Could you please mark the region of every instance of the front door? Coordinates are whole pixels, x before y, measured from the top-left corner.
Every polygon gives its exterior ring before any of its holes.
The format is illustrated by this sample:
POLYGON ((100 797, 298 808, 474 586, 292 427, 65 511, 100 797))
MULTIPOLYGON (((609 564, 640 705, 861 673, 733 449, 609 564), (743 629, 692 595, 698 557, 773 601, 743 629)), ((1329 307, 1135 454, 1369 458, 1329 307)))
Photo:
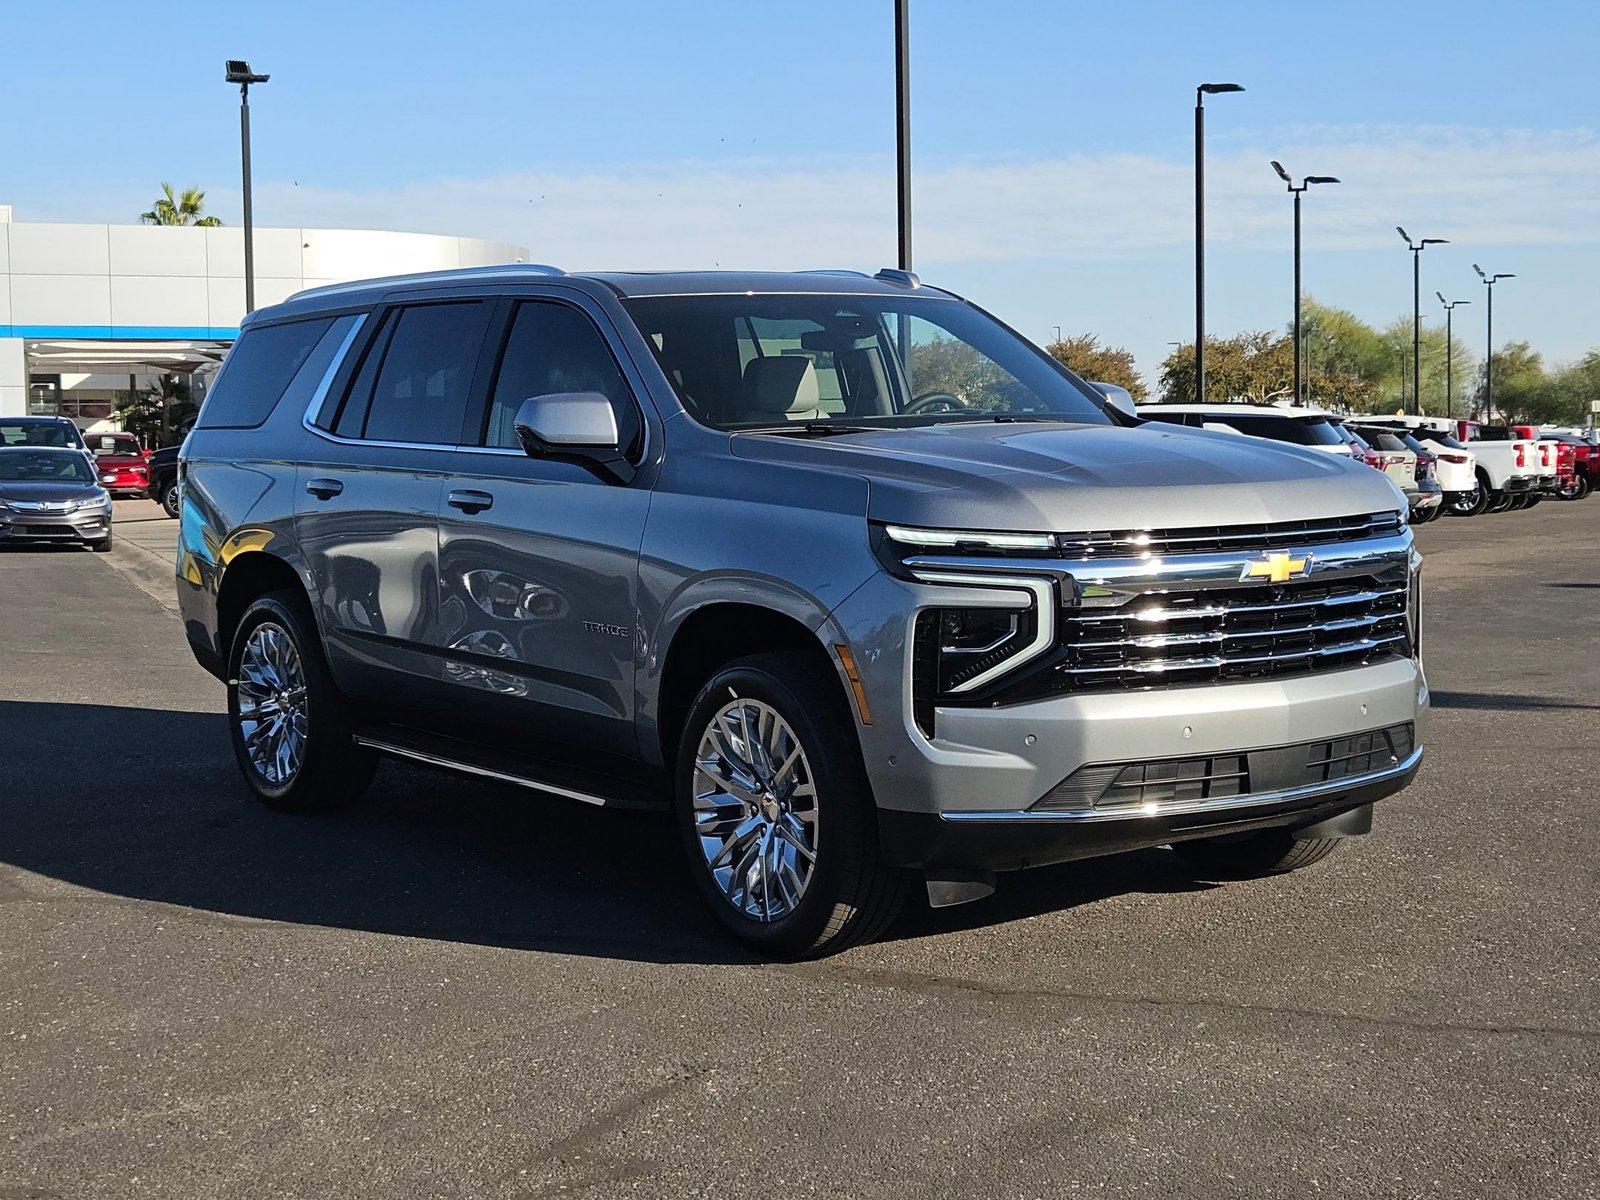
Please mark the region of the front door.
POLYGON ((625 774, 615 755, 637 756, 634 716, 638 557, 651 495, 644 477, 625 485, 599 477, 579 464, 528 457, 520 447, 512 420, 529 397, 561 392, 600 392, 613 401, 623 446, 638 455, 646 435, 641 409, 594 318, 573 303, 543 299, 515 301, 504 312, 499 359, 483 410, 466 436, 477 447, 458 453, 440 498, 440 618, 448 675, 459 687, 475 694, 472 711, 491 714, 509 749, 625 774))

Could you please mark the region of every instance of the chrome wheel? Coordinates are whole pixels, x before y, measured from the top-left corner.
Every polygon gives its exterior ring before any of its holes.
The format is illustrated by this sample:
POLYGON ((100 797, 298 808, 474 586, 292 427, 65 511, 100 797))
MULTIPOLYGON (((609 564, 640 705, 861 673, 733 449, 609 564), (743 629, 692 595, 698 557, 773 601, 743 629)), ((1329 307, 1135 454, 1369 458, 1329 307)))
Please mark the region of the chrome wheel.
POLYGON ((303 762, 307 730, 306 682, 298 650, 290 634, 275 622, 265 621, 251 631, 239 662, 237 685, 237 718, 240 735, 254 769, 272 786, 281 786, 292 780, 303 762))
POLYGON ((708 723, 698 745, 692 788, 695 835, 713 878, 726 901, 747 918, 766 923, 783 919, 797 908, 811 880, 816 862, 818 818, 817 795, 806 754, 792 728, 774 708, 756 699, 736 699, 722 707, 708 723))

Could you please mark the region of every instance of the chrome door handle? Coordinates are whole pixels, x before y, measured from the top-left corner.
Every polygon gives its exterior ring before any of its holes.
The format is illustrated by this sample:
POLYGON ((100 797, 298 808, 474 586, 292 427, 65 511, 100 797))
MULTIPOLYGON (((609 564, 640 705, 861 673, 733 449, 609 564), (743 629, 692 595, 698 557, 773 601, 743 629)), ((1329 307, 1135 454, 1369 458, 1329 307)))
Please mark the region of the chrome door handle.
POLYGON ((448 494, 447 502, 450 506, 470 515, 492 508, 494 499, 492 494, 479 490, 465 489, 452 491, 448 494))
POLYGON ((307 493, 325 500, 338 495, 342 492, 343 486, 341 480, 328 478, 316 478, 308 481, 305 486, 307 493))

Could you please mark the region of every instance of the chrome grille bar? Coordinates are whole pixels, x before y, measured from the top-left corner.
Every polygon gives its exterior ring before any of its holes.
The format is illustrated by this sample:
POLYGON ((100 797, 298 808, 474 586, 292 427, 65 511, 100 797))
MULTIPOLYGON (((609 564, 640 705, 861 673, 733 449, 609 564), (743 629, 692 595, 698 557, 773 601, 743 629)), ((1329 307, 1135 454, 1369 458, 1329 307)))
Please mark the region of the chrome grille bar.
MULTIPOLYGON (((1055 669, 1073 677, 1124 673, 1163 674, 1188 670, 1213 670, 1229 667, 1272 664, 1368 652, 1394 644, 1405 644, 1408 635, 1401 633, 1381 638, 1366 638, 1303 650, 1255 655, 1212 656, 1203 658, 1137 660, 1103 666, 1085 667, 1062 666, 1055 669)), ((1404 614, 1391 614, 1397 619, 1404 614)))

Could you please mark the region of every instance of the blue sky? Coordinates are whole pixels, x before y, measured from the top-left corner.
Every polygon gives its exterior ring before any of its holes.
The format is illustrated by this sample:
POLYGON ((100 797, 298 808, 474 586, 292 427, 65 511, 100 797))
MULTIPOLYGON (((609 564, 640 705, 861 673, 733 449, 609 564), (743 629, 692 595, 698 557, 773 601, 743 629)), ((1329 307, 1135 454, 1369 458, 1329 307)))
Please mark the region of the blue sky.
MULTIPOLYGON (((1210 102, 1210 331, 1281 327, 1290 315, 1289 204, 1266 161, 1346 180, 1307 199, 1306 291, 1382 323, 1410 310, 1410 261, 1392 226, 1453 241, 1426 254, 1424 289, 1473 299, 1456 330, 1480 346, 1482 298, 1470 263, 1520 275, 1497 291, 1496 339, 1527 339, 1558 363, 1599 344, 1600 254, 1600 16, 1590 4, 987 3, 913 0, 913 123, 917 268, 1043 339, 1056 324, 1131 346, 1149 373, 1172 341, 1191 337, 1191 88, 1202 79, 1239 80, 1249 92, 1210 102)), ((503 238, 568 267, 884 265, 894 258, 890 0, 678 3, 214 3, 199 18, 124 3, 65 3, 31 8, 0 48, 0 82, 10 118, 0 130, 0 196, 21 220, 121 220, 147 207, 158 180, 205 185, 214 211, 232 224, 238 215, 236 97, 220 79, 222 59, 243 54, 274 79, 254 94, 258 223, 402 228, 503 238)))

